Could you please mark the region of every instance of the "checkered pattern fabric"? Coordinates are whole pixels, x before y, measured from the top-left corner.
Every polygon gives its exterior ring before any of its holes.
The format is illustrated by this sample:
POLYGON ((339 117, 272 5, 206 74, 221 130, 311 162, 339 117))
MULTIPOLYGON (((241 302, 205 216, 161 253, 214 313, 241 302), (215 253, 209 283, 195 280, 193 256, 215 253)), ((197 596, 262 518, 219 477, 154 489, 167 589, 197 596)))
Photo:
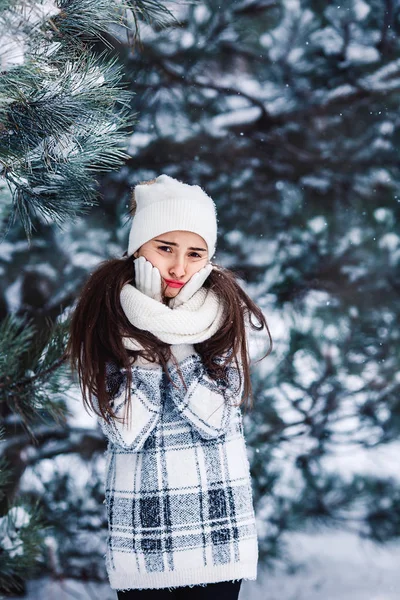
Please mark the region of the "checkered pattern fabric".
MULTIPOLYGON (((178 387, 174 387, 160 368, 133 367, 132 402, 131 418, 123 425, 114 420, 98 419, 109 440, 105 492, 108 521, 108 540, 106 556, 106 566, 111 588, 120 590, 176 587, 239 579, 257 579, 258 546, 249 468, 240 409, 236 404, 240 394, 238 372, 232 367, 228 367, 229 383, 215 382, 207 374, 198 355, 193 353, 179 365, 186 385, 186 390, 175 367, 168 368, 172 379, 178 387)), ((107 380, 115 412, 124 416, 126 407, 123 390, 124 374, 109 365, 107 380)))

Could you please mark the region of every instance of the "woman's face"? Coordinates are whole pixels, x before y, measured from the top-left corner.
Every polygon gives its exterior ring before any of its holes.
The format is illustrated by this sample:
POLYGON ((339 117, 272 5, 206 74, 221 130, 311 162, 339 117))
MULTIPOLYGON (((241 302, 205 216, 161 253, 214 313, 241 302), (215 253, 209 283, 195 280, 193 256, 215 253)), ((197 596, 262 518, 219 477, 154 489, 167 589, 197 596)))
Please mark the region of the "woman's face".
POLYGON ((168 298, 172 298, 176 296, 182 288, 196 272, 203 268, 208 263, 208 254, 207 245, 203 238, 194 232, 176 230, 161 234, 145 243, 134 253, 134 257, 144 256, 150 263, 160 271, 164 295, 168 298))

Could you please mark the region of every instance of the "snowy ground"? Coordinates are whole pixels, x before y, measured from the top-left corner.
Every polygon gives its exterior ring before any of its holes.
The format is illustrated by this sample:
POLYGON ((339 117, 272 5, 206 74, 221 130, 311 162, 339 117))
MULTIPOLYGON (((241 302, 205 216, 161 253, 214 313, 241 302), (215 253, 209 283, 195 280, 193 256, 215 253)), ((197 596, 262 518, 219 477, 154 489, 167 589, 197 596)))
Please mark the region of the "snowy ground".
MULTIPOLYGON (((243 582, 239 600, 400 600, 400 543, 379 547, 368 541, 360 540, 356 535, 331 531, 317 534, 292 534, 290 544, 292 555, 297 558, 300 567, 293 573, 280 572, 268 573, 259 571, 258 581, 253 582, 247 581, 243 582)), ((116 600, 116 596, 108 585, 83 584, 70 580, 65 580, 61 583, 43 579, 29 582, 29 592, 24 600, 72 600, 116 600)))

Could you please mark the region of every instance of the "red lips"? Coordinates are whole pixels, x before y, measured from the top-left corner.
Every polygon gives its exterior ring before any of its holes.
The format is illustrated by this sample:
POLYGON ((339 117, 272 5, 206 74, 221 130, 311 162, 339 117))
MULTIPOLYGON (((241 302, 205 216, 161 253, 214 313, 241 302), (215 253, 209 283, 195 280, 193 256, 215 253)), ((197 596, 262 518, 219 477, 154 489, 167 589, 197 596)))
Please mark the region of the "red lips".
POLYGON ((165 281, 167 284, 169 286, 173 288, 179 288, 183 287, 184 283, 182 282, 175 281, 173 280, 169 280, 165 279, 165 281))

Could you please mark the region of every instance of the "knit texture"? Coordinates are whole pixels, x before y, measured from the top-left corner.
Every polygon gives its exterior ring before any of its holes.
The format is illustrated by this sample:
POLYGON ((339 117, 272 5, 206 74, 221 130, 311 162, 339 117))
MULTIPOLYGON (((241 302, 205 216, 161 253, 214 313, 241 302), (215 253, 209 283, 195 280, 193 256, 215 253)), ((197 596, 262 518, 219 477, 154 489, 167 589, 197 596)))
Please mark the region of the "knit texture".
MULTIPOLYGON (((237 579, 257 579, 258 546, 249 467, 243 431, 241 411, 237 405, 242 393, 238 371, 232 367, 227 367, 228 384, 212 380, 197 353, 193 352, 179 364, 187 389, 183 386, 175 366, 169 366, 169 372, 178 389, 173 386, 161 369, 133 366, 132 403, 131 417, 123 426, 113 419, 99 421, 108 441, 105 490, 108 524, 106 566, 111 588, 120 590, 176 587, 237 579)), ((120 415, 125 415, 124 382, 125 374, 109 364, 107 368, 107 385, 114 410, 120 415)))
POLYGON ((187 301, 179 307, 172 309, 168 306, 146 295, 130 284, 125 284, 121 290, 120 299, 122 309, 130 322, 138 328, 152 333, 159 339, 167 344, 198 343, 210 338, 221 327, 224 317, 224 307, 213 290, 202 287, 187 301))

